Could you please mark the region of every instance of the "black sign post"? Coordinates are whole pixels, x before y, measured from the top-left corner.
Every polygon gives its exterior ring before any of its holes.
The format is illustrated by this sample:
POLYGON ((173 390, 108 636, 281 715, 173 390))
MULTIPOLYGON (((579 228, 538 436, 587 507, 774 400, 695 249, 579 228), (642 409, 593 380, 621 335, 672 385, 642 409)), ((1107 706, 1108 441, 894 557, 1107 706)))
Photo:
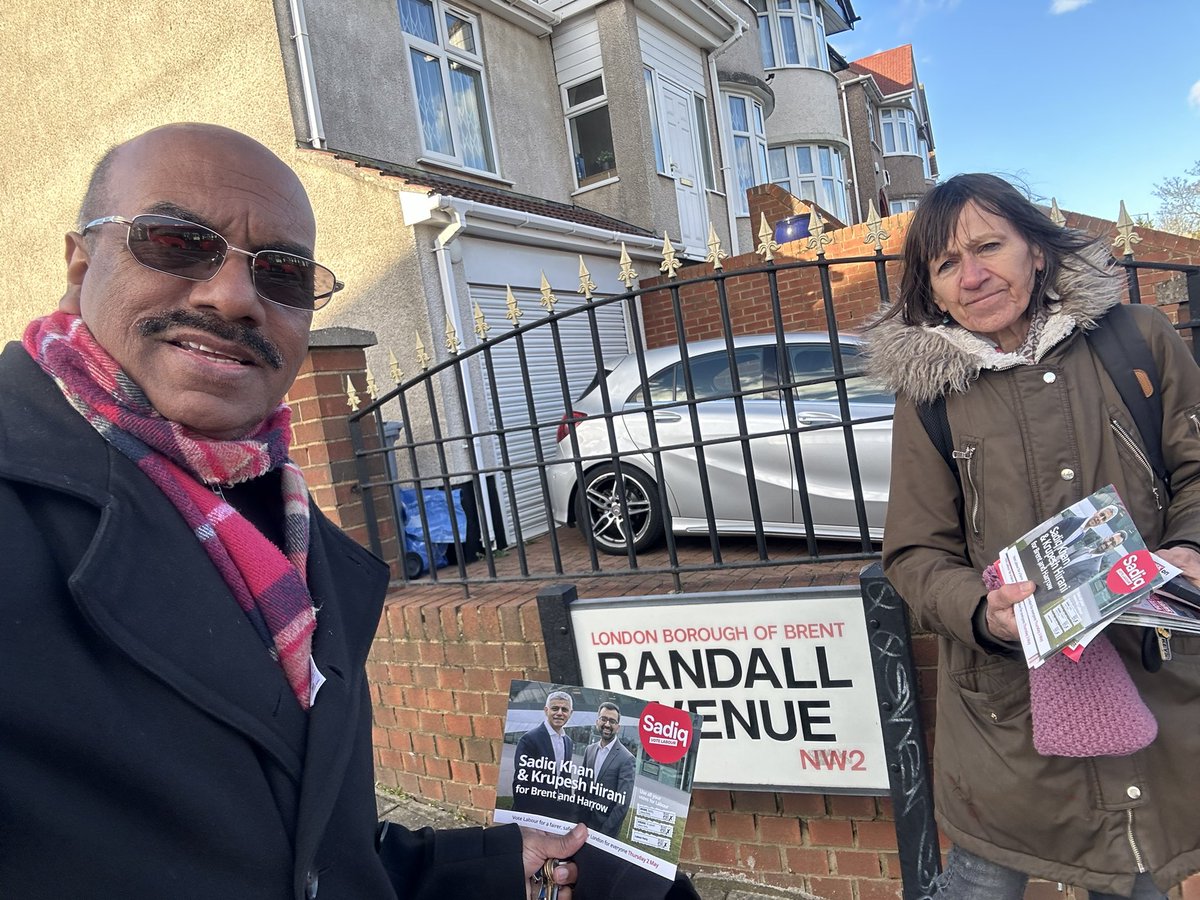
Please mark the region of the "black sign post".
POLYGON ((582 676, 571 623, 570 604, 576 600, 578 595, 575 586, 570 584, 554 584, 542 588, 537 595, 540 623, 547 654, 550 679, 560 684, 582 685, 582 676))
POLYGON ((884 575, 880 563, 873 563, 861 572, 860 581, 876 687, 880 705, 883 740, 888 769, 902 879, 904 900, 922 900, 930 896, 934 881, 941 870, 938 833, 934 818, 929 759, 920 710, 917 680, 911 652, 911 638, 905 603, 884 575))

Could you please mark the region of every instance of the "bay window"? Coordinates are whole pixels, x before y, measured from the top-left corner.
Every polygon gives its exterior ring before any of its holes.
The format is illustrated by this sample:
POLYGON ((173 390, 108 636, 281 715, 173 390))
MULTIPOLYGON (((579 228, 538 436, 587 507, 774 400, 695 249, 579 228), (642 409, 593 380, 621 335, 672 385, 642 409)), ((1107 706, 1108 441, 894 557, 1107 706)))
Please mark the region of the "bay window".
POLYGON ((905 108, 882 109, 880 113, 883 136, 883 149, 885 154, 899 154, 918 155, 919 151, 917 138, 915 114, 912 110, 905 108))
POLYGON ((841 151, 832 145, 800 145, 773 146, 769 152, 770 181, 801 199, 814 202, 837 217, 842 222, 848 224, 849 219, 844 160, 841 151))
POLYGON ((788 66, 830 69, 824 22, 820 0, 751 0, 758 17, 760 48, 764 68, 769 69, 788 66))
POLYGON ((739 215, 749 215, 746 191, 753 187, 766 181, 768 166, 763 108, 759 102, 748 96, 732 94, 727 95, 733 141, 733 153, 738 185, 737 196, 734 201, 735 212, 739 215))

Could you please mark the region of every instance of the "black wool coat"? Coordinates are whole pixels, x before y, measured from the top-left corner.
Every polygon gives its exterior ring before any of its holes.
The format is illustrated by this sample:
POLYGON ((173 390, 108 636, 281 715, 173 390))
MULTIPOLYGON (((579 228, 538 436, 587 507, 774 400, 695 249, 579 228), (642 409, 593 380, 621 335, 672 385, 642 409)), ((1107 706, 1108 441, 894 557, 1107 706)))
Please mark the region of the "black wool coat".
POLYGON ((314 508, 308 579, 318 614, 313 657, 326 680, 311 711, 306 714, 195 537, 167 498, 125 457, 107 444, 70 405, 19 344, 0 353, 0 897, 10 900, 197 898, 392 900, 477 896, 523 898, 519 831, 514 827, 410 832, 393 826, 377 854, 369 696, 363 665, 380 617, 387 567, 346 537, 314 508))

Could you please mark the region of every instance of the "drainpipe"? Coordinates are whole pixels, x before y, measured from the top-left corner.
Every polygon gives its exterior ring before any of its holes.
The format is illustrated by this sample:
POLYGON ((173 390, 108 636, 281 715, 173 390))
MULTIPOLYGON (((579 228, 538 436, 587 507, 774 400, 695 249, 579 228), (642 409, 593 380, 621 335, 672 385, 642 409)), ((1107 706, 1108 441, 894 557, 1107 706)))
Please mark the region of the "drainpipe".
POLYGON ((317 94, 315 88, 315 71, 313 65, 302 0, 289 0, 293 40, 296 46, 302 90, 308 127, 308 137, 306 142, 319 150, 325 146, 325 138, 317 94))
MULTIPOLYGON (((465 213, 451 198, 442 198, 444 203, 437 208, 450 216, 450 221, 435 237, 433 249, 437 262, 439 278, 446 316, 454 328, 460 342, 465 343, 458 299, 453 272, 450 245, 454 243, 465 228, 465 213)), ((478 431, 472 379, 464 376, 463 385, 466 407, 462 412, 469 432, 473 434, 478 431)), ((486 532, 490 537, 496 534, 489 497, 482 481, 478 487, 483 500, 483 510, 476 511, 486 519, 486 532)), ((444 323, 432 323, 435 339, 439 331, 444 331, 444 323)), ((478 440, 474 438, 476 459, 480 458, 478 440)))
MULTIPOLYGON (((839 91, 841 95, 847 140, 849 148, 851 169, 854 174, 854 202, 858 224, 864 220, 861 207, 859 175, 856 162, 853 136, 851 131, 848 110, 847 87, 868 80, 873 76, 867 75, 861 75, 844 82, 839 81, 839 91)), ((882 210, 879 215, 884 216, 882 210)))
POLYGON ((733 43, 744 35, 748 29, 746 22, 717 0, 712 0, 712 5, 737 21, 734 34, 709 53, 708 60, 710 83, 714 92, 714 108, 716 115, 718 146, 721 162, 722 181, 725 191, 727 218, 731 246, 730 255, 737 256, 740 252, 735 210, 732 200, 736 186, 731 183, 737 180, 731 166, 732 157, 727 136, 728 112, 722 100, 718 74, 716 67, 716 58, 727 50, 733 43))

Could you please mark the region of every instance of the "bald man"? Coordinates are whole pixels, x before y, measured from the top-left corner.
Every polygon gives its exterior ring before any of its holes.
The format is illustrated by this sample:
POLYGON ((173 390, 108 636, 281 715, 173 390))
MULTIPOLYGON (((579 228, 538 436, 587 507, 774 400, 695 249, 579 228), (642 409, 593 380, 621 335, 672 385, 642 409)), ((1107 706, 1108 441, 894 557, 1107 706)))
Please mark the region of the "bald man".
MULTIPOLYGON (((370 702, 363 669, 388 582, 388 568, 333 527, 310 501, 300 471, 288 460, 289 414, 281 402, 305 357, 313 312, 342 286, 314 257, 316 228, 310 203, 296 175, 267 149, 244 135, 211 125, 171 125, 140 135, 106 155, 87 190, 78 230, 66 235, 66 288, 56 312, 36 320, 0 356, 0 725, 0 897, 10 900, 81 898, 218 898, 222 900, 527 897, 530 876, 548 859, 570 857, 587 836, 583 827, 561 838, 509 827, 442 832, 377 829, 373 789, 370 702)), ((553 875, 562 884, 575 880, 575 865, 561 865, 553 875)))

